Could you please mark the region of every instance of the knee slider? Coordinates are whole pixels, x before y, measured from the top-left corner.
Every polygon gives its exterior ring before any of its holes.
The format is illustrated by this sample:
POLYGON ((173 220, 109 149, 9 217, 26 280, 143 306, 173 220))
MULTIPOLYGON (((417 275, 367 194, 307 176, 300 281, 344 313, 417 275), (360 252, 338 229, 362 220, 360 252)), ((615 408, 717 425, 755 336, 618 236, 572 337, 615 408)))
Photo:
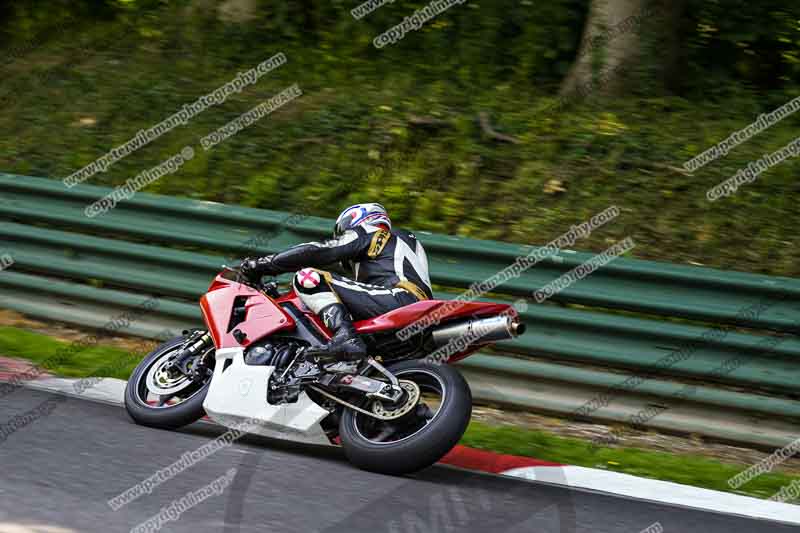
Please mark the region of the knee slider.
POLYGON ((309 293, 317 291, 323 283, 323 276, 321 272, 312 268, 305 268, 295 273, 293 283, 295 288, 298 292, 309 293))

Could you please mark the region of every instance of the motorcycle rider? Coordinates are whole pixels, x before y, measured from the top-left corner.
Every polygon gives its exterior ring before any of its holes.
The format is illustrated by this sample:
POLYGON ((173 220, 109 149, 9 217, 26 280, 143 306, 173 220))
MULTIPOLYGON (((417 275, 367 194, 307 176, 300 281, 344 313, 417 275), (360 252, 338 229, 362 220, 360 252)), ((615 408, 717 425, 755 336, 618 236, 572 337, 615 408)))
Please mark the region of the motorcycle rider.
POLYGON ((319 316, 333 334, 328 343, 306 353, 327 360, 355 361, 366 357, 366 346, 356 333, 352 321, 370 318, 421 300, 430 299, 432 295, 428 263, 424 248, 412 233, 392 228, 391 221, 385 208, 378 202, 352 205, 342 211, 335 223, 332 240, 299 244, 279 253, 255 259, 244 259, 240 270, 249 278, 260 280, 262 276, 294 272, 293 286, 302 302, 319 316), (340 262, 346 271, 352 272, 352 279, 322 269, 340 262))

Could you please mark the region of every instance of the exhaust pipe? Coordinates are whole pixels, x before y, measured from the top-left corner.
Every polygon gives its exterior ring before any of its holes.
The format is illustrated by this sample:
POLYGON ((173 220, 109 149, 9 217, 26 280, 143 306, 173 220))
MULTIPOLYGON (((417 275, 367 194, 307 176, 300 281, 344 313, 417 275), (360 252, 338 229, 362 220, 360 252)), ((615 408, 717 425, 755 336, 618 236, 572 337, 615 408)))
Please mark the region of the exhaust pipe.
POLYGON ((458 338, 463 342, 475 345, 482 344, 489 344, 518 337, 525 332, 526 326, 516 317, 511 317, 504 315, 494 316, 494 317, 464 320, 439 327, 432 331, 432 338, 437 348, 444 346, 458 338))

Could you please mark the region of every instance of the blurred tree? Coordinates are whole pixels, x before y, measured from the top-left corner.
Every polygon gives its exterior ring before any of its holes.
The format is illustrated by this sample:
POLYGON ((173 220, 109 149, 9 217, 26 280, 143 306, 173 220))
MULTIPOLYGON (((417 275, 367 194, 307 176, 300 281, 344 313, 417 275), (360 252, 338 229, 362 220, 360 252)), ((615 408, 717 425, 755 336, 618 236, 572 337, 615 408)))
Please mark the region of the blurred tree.
POLYGON ((678 56, 679 48, 679 24, 684 5, 684 0, 593 0, 589 9, 589 14, 577 56, 561 87, 561 94, 567 96, 589 90, 596 94, 617 95, 627 91, 634 72, 647 73, 649 79, 663 85, 678 56))
POLYGON ((258 10, 258 4, 257 0, 227 0, 219 4, 218 11, 220 19, 224 21, 241 23, 251 21, 257 18, 258 10))

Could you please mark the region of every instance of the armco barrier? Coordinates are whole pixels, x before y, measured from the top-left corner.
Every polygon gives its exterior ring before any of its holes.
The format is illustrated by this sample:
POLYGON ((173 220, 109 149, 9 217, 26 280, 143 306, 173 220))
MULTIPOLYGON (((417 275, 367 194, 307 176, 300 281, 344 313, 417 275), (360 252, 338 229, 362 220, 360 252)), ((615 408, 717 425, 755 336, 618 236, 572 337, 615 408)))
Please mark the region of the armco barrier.
MULTIPOLYGON (((587 415, 592 418, 624 422, 638 411, 654 405, 668 409, 647 424, 664 430, 702 433, 721 438, 769 446, 782 444, 800 419, 800 340, 794 336, 800 323, 800 284, 799 280, 620 258, 538 306, 531 297, 529 309, 523 316, 529 330, 521 339, 501 344, 495 353, 474 356, 460 365, 477 390, 476 398, 560 414, 574 413, 583 403, 635 373, 649 378, 587 415), (663 359, 682 349, 688 356, 664 369, 663 359), (710 328, 730 328, 713 340, 701 341, 710 328), (685 384, 699 385, 690 399, 680 399, 685 384), (741 311, 760 302, 763 312, 746 315, 741 311), (737 363, 731 372, 714 371, 733 360, 737 363), (715 423, 702 423, 707 416, 715 417, 715 423), (781 339, 763 348, 777 334, 781 339)), ((136 306, 148 294, 162 297, 152 321, 132 326, 132 333, 149 336, 165 328, 198 324, 197 299, 226 258, 273 252, 295 243, 328 237, 333 223, 320 218, 139 193, 102 217, 86 218, 85 206, 108 193, 109 189, 83 185, 67 190, 59 181, 0 174, 0 250, 12 252, 15 265, 0 274, 0 305, 36 316, 94 326, 102 325, 115 310, 136 306)), ((436 296, 449 298, 475 281, 482 281, 530 251, 530 247, 417 232, 429 254, 433 283, 452 290, 436 296)), ((495 290, 512 298, 528 295, 588 259, 592 255, 564 250, 495 290)))

